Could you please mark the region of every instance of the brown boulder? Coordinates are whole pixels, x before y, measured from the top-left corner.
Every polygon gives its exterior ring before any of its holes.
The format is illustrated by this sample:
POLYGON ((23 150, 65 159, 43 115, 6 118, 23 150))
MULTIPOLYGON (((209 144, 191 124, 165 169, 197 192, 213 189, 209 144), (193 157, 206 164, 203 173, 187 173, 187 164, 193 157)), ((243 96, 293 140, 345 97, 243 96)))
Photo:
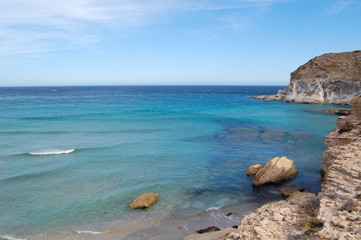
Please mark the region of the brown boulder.
POLYGON ((251 166, 250 166, 247 171, 247 176, 252 176, 256 175, 258 171, 264 167, 262 164, 256 164, 251 166))
POLYGON ((301 187, 297 187, 295 188, 281 188, 281 193, 283 197, 288 197, 292 194, 296 192, 304 192, 305 190, 305 189, 301 187))
POLYGON ((143 208, 147 208, 149 207, 158 201, 159 197, 159 194, 151 193, 146 193, 148 194, 144 194, 138 197, 130 203, 129 208, 132 209, 143 208))
POLYGON ((285 157, 276 157, 268 162, 265 167, 258 171, 254 178, 253 183, 255 186, 259 186, 268 183, 278 183, 295 177, 298 173, 298 171, 295 166, 293 161, 288 159, 285 157))

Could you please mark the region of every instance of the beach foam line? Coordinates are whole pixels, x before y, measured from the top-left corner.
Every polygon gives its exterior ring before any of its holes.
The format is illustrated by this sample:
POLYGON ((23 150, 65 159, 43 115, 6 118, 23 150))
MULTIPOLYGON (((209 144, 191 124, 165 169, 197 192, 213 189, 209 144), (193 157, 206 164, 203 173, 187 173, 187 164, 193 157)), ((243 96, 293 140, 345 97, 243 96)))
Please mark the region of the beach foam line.
POLYGON ((205 210, 207 211, 218 211, 222 206, 218 207, 210 207, 205 210))
POLYGON ((79 234, 93 234, 94 235, 103 234, 106 232, 102 232, 88 231, 75 231, 79 234))
POLYGON ((4 236, 0 235, 0 239, 13 240, 27 240, 25 239, 16 238, 6 235, 4 236))
POLYGON ((45 150, 37 152, 30 152, 27 154, 34 155, 54 155, 67 154, 71 153, 75 151, 75 149, 62 150, 60 149, 47 149, 49 150, 45 150))

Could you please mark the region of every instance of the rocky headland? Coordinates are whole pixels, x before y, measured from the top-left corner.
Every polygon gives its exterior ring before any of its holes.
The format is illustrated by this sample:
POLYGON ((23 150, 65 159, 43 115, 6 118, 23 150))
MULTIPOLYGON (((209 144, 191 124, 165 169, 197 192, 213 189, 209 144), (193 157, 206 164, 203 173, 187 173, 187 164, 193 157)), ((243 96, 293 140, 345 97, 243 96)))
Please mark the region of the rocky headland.
POLYGON ((352 115, 340 117, 337 121, 337 128, 326 137, 326 144, 328 148, 324 153, 321 158, 324 165, 323 171, 324 175, 322 183, 322 190, 318 195, 299 189, 282 191, 288 198, 282 201, 272 202, 261 207, 255 213, 245 216, 237 230, 228 236, 227 240, 236 239, 321 239, 361 239, 361 97, 357 97, 352 100, 354 111, 352 115))
MULTIPOLYGON (((243 239, 280 240, 303 239, 354 239, 361 240, 361 51, 333 54, 326 54, 315 58, 291 73, 291 81, 285 90, 281 90, 275 95, 265 95, 252 98, 267 101, 279 101, 301 103, 321 103, 347 105, 352 105, 354 110, 329 110, 329 114, 345 115, 337 119, 337 128, 326 137, 325 143, 328 148, 321 157, 323 165, 320 172, 322 176, 322 191, 317 194, 309 192, 302 188, 283 188, 280 193, 286 200, 268 203, 259 208, 253 213, 245 216, 238 228, 225 237, 224 234, 233 229, 228 228, 215 233, 193 235, 188 239, 228 240, 243 239)), ((275 158, 265 166, 258 164, 251 166, 247 172, 247 176, 255 176, 253 184, 257 186, 266 183, 279 182, 296 176, 298 172, 294 167, 293 162, 287 159, 287 165, 276 166, 274 162, 278 162, 281 158, 275 158), (262 175, 276 177, 271 181, 259 181, 262 175), (286 169, 290 170, 285 177, 277 178, 284 175, 286 169), (267 165, 272 170, 267 173, 267 165)))
POLYGON ((280 90, 276 95, 265 95, 254 97, 254 99, 268 101, 279 101, 299 103, 322 103, 344 105, 351 105, 351 100, 356 96, 361 95, 361 51, 352 51, 354 52, 334 53, 325 54, 314 58, 305 64, 301 66, 295 71, 291 73, 291 79, 289 84, 284 90, 280 90))

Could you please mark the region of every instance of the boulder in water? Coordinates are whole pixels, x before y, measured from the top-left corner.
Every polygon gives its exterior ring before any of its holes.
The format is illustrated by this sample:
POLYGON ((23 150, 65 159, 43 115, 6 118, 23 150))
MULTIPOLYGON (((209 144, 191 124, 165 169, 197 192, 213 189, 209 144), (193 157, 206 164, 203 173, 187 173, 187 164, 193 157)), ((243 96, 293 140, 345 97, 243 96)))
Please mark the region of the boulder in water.
POLYGON ((151 206, 157 202, 159 198, 159 194, 157 193, 146 193, 148 194, 144 194, 138 197, 130 203, 129 207, 130 209, 147 208, 151 206))
POLYGON ((276 157, 268 162, 265 167, 258 171, 254 178, 253 182, 255 186, 259 186, 268 183, 278 183, 295 177, 298 173, 298 171, 295 166, 293 161, 288 159, 285 157, 276 157))
POLYGON ((250 166, 247 171, 247 176, 252 176, 256 175, 258 171, 264 167, 262 164, 256 164, 251 166, 250 166))

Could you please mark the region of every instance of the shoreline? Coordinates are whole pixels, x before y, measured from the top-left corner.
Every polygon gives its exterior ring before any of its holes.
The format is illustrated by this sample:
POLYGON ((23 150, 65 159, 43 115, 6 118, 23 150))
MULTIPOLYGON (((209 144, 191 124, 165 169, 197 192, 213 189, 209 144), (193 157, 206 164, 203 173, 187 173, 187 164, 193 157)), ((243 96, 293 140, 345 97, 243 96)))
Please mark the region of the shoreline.
POLYGON ((40 230, 41 233, 28 236, 15 237, 11 235, 5 234, 0 235, 0 240, 43 240, 50 239, 57 240, 66 239, 117 240, 130 240, 134 239, 143 240, 147 240, 152 237, 158 240, 178 239, 182 239, 190 235, 196 234, 196 231, 211 226, 216 226, 222 229, 229 228, 239 224, 243 217, 249 214, 268 202, 274 201, 274 199, 267 200, 257 200, 218 207, 212 207, 199 212, 184 216, 168 216, 163 219, 159 219, 149 223, 143 221, 135 223, 119 228, 122 224, 118 221, 112 222, 103 226, 103 228, 92 228, 88 226, 73 226, 50 229, 43 231, 40 230))
POLYGON ((282 201, 283 197, 281 195, 280 189, 282 185, 265 185, 257 188, 259 192, 261 189, 267 197, 262 199, 257 198, 245 202, 217 207, 213 207, 194 213, 183 215, 185 213, 173 213, 161 219, 156 219, 151 222, 143 221, 134 222, 124 226, 124 220, 116 220, 113 222, 99 223, 100 228, 96 226, 92 227, 93 224, 76 226, 67 226, 56 228, 52 228, 45 230, 39 230, 38 234, 19 237, 15 237, 11 235, 3 234, 0 236, 0 240, 44 240, 48 239, 59 240, 63 239, 100 240, 146 240, 153 238, 158 240, 181 239, 197 239, 206 236, 211 239, 222 234, 223 237, 223 230, 228 234, 233 226, 233 232, 237 232, 236 225, 238 226, 244 217, 254 212, 258 209, 266 205, 275 202, 282 201), (221 231, 204 234, 196 234, 197 231, 211 226, 215 226, 221 229, 221 231))

